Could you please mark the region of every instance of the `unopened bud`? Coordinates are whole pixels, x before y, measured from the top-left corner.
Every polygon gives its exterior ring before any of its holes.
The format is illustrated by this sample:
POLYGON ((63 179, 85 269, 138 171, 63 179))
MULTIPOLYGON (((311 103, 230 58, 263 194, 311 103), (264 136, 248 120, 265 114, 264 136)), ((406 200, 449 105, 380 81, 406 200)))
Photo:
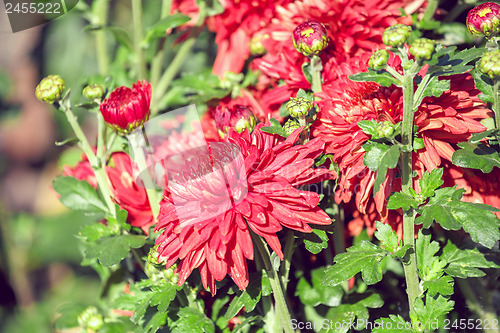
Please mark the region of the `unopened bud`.
POLYGON ((296 97, 298 98, 291 98, 291 99, 286 105, 286 109, 292 117, 297 117, 295 118, 307 116, 309 112, 312 108, 313 106, 311 101, 305 98, 301 97, 296 97))
POLYGON ((101 99, 104 95, 106 91, 106 88, 101 84, 93 84, 86 86, 83 90, 83 95, 87 98, 92 100, 97 99, 101 99))
POLYGON ((263 40, 264 39, 270 37, 267 34, 261 35, 258 34, 253 36, 250 42, 250 53, 255 56, 257 56, 262 55, 266 53, 266 50, 262 42, 263 40))
POLYGON ((375 51, 372 55, 369 60, 368 67, 373 69, 376 70, 380 70, 385 68, 389 59, 389 53, 388 51, 384 49, 380 49, 380 50, 375 51))
POLYGON ((284 130, 287 135, 291 135, 296 129, 300 128, 300 124, 295 120, 293 119, 289 119, 285 124, 283 127, 284 130))
POLYGON ((41 81, 36 88, 35 93, 36 97, 41 101, 52 104, 61 100, 65 87, 65 82, 60 75, 50 75, 41 80, 41 81))
POLYGON ((220 136, 223 137, 228 133, 230 128, 234 128, 238 132, 240 133, 247 129, 252 132, 257 123, 257 119, 249 107, 237 104, 230 108, 218 106, 216 109, 214 116, 215 122, 220 136))
POLYGON ((480 60, 479 66, 479 70, 483 73, 488 75, 492 79, 500 77, 500 50, 487 51, 489 52, 484 53, 480 60))
POLYGON ((416 40, 415 40, 410 47, 409 52, 409 53, 413 55, 417 61, 420 61, 426 59, 430 59, 435 49, 435 42, 432 40, 425 38, 420 38, 416 40))
POLYGON ((318 55, 320 53, 328 46, 328 36, 327 31, 324 25, 319 22, 315 20, 311 20, 301 24, 297 26, 293 32, 293 44, 296 49, 301 53, 306 56, 318 55))
POLYGON ((500 5, 496 3, 491 2, 487 2, 473 8, 473 9, 469 11, 466 21, 466 25, 468 29, 471 34, 477 37, 483 36, 490 37, 495 35, 500 32, 500 5))
POLYGON ((388 27, 384 32, 382 38, 384 44, 393 47, 399 47, 403 45, 409 38, 412 30, 410 26, 405 25, 401 24, 398 24, 393 26, 388 27))

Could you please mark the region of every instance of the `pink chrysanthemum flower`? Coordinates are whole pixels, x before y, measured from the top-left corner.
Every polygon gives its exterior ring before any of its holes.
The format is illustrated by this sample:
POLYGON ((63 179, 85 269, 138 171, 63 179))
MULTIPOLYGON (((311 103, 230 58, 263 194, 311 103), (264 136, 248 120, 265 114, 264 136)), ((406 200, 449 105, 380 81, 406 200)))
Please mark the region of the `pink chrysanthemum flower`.
MULTIPOLYGON (((403 98, 401 89, 394 86, 384 88, 375 83, 353 82, 347 76, 366 70, 368 55, 351 61, 337 68, 340 79, 323 87, 323 100, 318 103, 320 109, 313 133, 314 137, 321 137, 326 143, 326 152, 332 154, 339 167, 338 188, 335 197, 337 202, 349 203, 354 197, 357 216, 372 224, 377 219, 387 221, 389 215, 385 207, 386 199, 392 192, 400 190, 400 180, 396 176, 396 170, 389 170, 386 179, 372 201, 375 172, 371 171, 363 164, 365 150, 361 147, 369 138, 357 124, 362 120, 388 121, 394 124, 403 120, 403 98), (372 218, 365 219, 372 213, 372 218)), ((457 149, 455 144, 467 140, 472 133, 482 132, 486 128, 478 122, 490 116, 490 112, 477 96, 480 92, 475 87, 471 74, 451 76, 451 89, 445 92, 438 98, 425 98, 415 115, 415 123, 418 127, 418 137, 423 139, 425 147, 413 154, 414 167, 421 176, 424 171, 430 171, 451 161, 453 152, 457 149)), ((414 184, 418 189, 418 183, 416 179, 414 184)))
POLYGON ((310 140, 306 145, 295 145, 301 130, 295 131, 288 139, 262 132, 260 123, 251 135, 247 130, 240 134, 231 130, 223 142, 210 142, 208 154, 204 155, 197 151, 190 156, 186 165, 190 170, 169 178, 162 203, 156 230, 162 232, 157 240, 159 260, 166 262, 167 267, 178 261, 179 284, 183 283, 195 268, 199 269, 204 286, 216 294, 215 281, 220 281, 228 274, 242 290, 248 285, 247 260, 253 260, 254 254, 250 230, 264 238, 281 259, 283 255, 277 233, 284 227, 303 232, 311 232, 310 224, 328 225, 332 220, 318 206, 319 194, 298 189, 300 186, 332 178, 334 174, 324 169, 312 169, 314 159, 322 153, 324 145, 321 139, 310 140), (215 176, 223 175, 222 181, 215 176), (227 192, 232 195, 228 201, 227 192), (235 157, 239 151, 240 159, 235 157))

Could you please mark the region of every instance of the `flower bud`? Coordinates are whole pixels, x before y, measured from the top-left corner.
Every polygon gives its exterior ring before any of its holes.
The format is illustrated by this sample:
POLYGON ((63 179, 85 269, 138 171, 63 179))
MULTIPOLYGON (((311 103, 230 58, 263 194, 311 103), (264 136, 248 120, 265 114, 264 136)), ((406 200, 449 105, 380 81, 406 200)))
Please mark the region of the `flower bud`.
POLYGON ((301 24, 297 26, 293 32, 293 44, 296 49, 301 53, 306 56, 318 55, 320 53, 328 46, 328 36, 327 31, 323 24, 319 22, 314 20, 310 20, 301 24))
POLYGON ((393 47, 399 47, 403 45, 407 41, 410 36, 412 30, 410 26, 405 25, 401 24, 397 24, 389 27, 384 31, 382 38, 385 45, 393 47))
POLYGON ((285 132, 287 135, 291 135, 294 131, 300 127, 300 125, 297 121, 293 119, 289 119, 284 125, 283 128, 285 132))
POLYGON ((415 40, 410 47, 409 52, 409 53, 413 55, 417 61, 420 61, 424 59, 430 59, 435 49, 435 42, 432 40, 425 38, 420 38, 416 40, 415 40))
POLYGON ((384 121, 380 123, 379 122, 376 132, 376 134, 372 136, 372 139, 377 139, 390 137, 394 132, 394 126, 396 126, 389 121, 384 121))
POLYGON ((60 75, 50 75, 41 80, 41 81, 36 88, 35 93, 36 96, 40 101, 52 104, 61 100, 65 87, 65 82, 60 75))
POLYGON ((311 101, 305 98, 301 97, 296 97, 298 98, 292 98, 286 105, 286 109, 292 117, 302 117, 307 116, 309 112, 312 108, 313 106, 311 101))
POLYGON ((93 84, 85 87, 82 92, 85 97, 92 100, 97 99, 101 99, 104 95, 106 91, 106 88, 101 84, 93 84))
POLYGON ((247 129, 251 131, 255 128, 257 121, 256 117, 252 112, 250 108, 246 106, 236 104, 231 108, 218 106, 215 111, 214 117, 217 128, 220 136, 223 137, 228 133, 230 128, 234 128, 238 133, 240 133, 247 129))
POLYGON ((110 96, 101 103, 100 109, 104 119, 107 124, 112 127, 120 134, 128 134, 148 120, 150 114, 151 86, 147 81, 138 81, 137 84, 134 84, 132 89, 123 86, 118 88, 111 92, 110 96))
POLYGON ((262 42, 264 39, 269 37, 269 35, 268 34, 260 35, 258 34, 253 36, 250 42, 250 51, 251 55, 257 56, 262 55, 266 53, 266 50, 262 42))
POLYGON ((385 68, 389 59, 389 53, 388 51, 384 49, 380 49, 380 50, 375 51, 372 55, 369 60, 368 67, 373 69, 376 70, 380 70, 385 68))
POLYGON ((479 70, 483 73, 488 75, 492 79, 500 77, 500 50, 492 50, 484 53, 480 60, 479 66, 479 70))
POLYGON ((97 330, 101 328, 104 323, 102 315, 98 313, 98 312, 97 308, 93 306, 88 306, 83 312, 79 314, 77 318, 79 326, 83 328, 88 328, 92 330, 97 330))
POLYGON ((471 34, 477 37, 483 36, 490 37, 495 35, 500 32, 500 5, 496 3, 487 2, 473 8, 473 9, 469 11, 466 21, 466 25, 468 29, 471 34))

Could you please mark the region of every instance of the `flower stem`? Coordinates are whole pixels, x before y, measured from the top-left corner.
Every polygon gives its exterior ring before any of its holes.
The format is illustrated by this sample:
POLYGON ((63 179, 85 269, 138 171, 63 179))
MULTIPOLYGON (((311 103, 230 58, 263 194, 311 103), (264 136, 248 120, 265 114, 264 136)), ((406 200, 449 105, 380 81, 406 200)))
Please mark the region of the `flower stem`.
POLYGON ((140 177, 142 181, 148 197, 152 213, 155 220, 157 219, 160 208, 159 203, 160 199, 154 183, 149 172, 149 168, 147 164, 143 149, 143 144, 144 140, 142 140, 141 135, 142 131, 136 131, 131 134, 128 137, 130 144, 131 144, 134 156, 134 160, 138 168, 141 173, 139 177, 140 177))
POLYGON ((94 171, 99 188, 108 207, 110 214, 114 217, 116 216, 116 212, 115 205, 112 199, 112 195, 107 178, 105 172, 104 167, 97 158, 92 149, 78 122, 76 117, 72 111, 71 108, 67 107, 62 102, 61 107, 65 114, 69 123, 73 130, 76 136, 79 140, 79 145, 84 152, 88 159, 94 171))
POLYGON ((437 8, 439 3, 439 0, 429 0, 423 17, 421 21, 424 22, 430 21, 432 19, 437 8))
MULTIPOLYGON (((402 189, 403 193, 409 194, 409 190, 413 188, 412 171, 412 152, 413 130, 413 119, 414 115, 413 110, 413 81, 415 74, 414 70, 405 71, 403 86, 403 113, 402 136, 402 142, 406 150, 401 153, 402 177, 402 189)), ((403 240, 405 245, 410 244, 408 251, 409 255, 409 260, 404 264, 404 269, 407 286, 407 291, 410 311, 413 311, 414 301, 419 295, 419 284, 417 272, 415 249, 414 228, 414 222, 417 212, 411 209, 403 213, 403 240)))
POLYGON ((311 68, 312 78, 311 89, 313 93, 314 94, 318 93, 322 91, 321 72, 323 68, 322 64, 321 59, 319 56, 315 55, 311 57, 311 68))
POLYGON ((132 0, 132 10, 134 33, 134 49, 136 60, 136 66, 138 79, 141 80, 146 79, 146 67, 145 52, 142 47, 143 33, 143 26, 142 15, 143 17, 142 8, 142 0, 132 0))
POLYGON ((287 286, 289 279, 289 273, 291 264, 291 260, 293 255, 294 243, 295 238, 293 230, 288 230, 285 242, 284 255, 284 259, 282 264, 280 268, 280 274, 283 288, 286 293, 287 286))
POLYGON ((494 103, 493 108, 495 116, 495 125, 496 129, 500 129, 500 102, 499 89, 500 81, 497 77, 494 80, 494 103))
POLYGON ((290 325, 291 323, 291 319, 281 284, 280 279, 273 267, 270 258, 270 254, 266 246, 261 237, 256 235, 252 233, 253 239, 254 237, 254 242, 259 252, 264 264, 270 283, 273 293, 275 301, 276 313, 279 318, 280 322, 285 333, 292 333, 294 332, 290 325))
MULTIPOLYGON (((164 56, 165 50, 164 51, 165 42, 165 38, 163 38, 158 41, 158 47, 156 55, 155 55, 151 65, 151 71, 150 76, 151 80, 150 80, 153 87, 158 83, 160 77, 160 73, 163 63, 164 56)), ((160 20, 163 19, 169 15, 172 2, 172 0, 163 0, 161 10, 160 20)))
MULTIPOLYGON (((109 61, 107 49, 106 32, 103 28, 95 32, 96 49, 99 71, 100 75, 106 75, 109 71, 109 61)), ((95 23, 99 26, 106 26, 109 6, 109 0, 96 0, 94 8, 94 14, 96 18, 96 22, 95 23)))

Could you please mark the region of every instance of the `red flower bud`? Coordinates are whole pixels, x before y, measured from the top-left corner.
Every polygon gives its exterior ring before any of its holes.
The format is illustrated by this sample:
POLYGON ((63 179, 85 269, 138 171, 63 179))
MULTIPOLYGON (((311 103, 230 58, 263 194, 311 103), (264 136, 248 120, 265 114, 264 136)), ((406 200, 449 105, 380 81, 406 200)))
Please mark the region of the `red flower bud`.
POLYGON ((293 43, 295 48, 300 52, 306 56, 310 56, 320 54, 328 45, 328 36, 327 31, 323 24, 319 22, 314 20, 310 20, 301 24, 297 26, 293 32, 293 43))
POLYGON ((486 2, 470 10, 467 16, 466 23, 468 29, 471 34, 477 37, 484 36, 489 37, 497 34, 500 30, 500 5, 496 3, 486 2))
POLYGON ((146 81, 139 81, 133 85, 132 89, 124 86, 116 88, 110 95, 110 96, 101 103, 100 108, 101 112, 106 123, 122 134, 128 134, 148 120, 150 112, 151 90, 151 85, 146 81))
POLYGON ((246 106, 236 104, 231 108, 218 106, 215 111, 214 118, 220 136, 223 137, 227 134, 230 128, 234 128, 238 132, 240 133, 247 129, 251 131, 255 128, 257 121, 255 116, 252 112, 250 108, 246 106))

